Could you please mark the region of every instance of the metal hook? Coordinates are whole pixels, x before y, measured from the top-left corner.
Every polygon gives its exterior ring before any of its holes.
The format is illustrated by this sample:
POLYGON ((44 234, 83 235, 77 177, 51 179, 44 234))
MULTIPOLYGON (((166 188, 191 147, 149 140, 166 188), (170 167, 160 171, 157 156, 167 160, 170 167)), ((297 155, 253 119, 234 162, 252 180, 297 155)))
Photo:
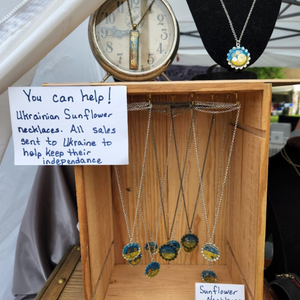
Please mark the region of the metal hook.
POLYGON ((240 101, 238 99, 238 93, 235 93, 236 100, 236 104, 239 105, 240 105, 240 101))
POLYGON ((194 105, 194 93, 191 93, 190 95, 191 99, 191 103, 193 107, 194 105))

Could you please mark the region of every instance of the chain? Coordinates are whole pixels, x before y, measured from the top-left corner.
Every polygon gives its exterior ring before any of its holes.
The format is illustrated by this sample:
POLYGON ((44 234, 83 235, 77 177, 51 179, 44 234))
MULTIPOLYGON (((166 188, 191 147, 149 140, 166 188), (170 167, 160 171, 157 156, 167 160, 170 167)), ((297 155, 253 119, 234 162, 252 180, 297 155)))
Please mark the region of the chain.
POLYGON ((223 0, 220 0, 222 6, 228 20, 229 24, 230 27, 234 37, 237 46, 240 46, 241 41, 245 30, 248 24, 248 22, 251 16, 254 6, 256 2, 256 0, 254 0, 251 6, 247 17, 242 30, 239 38, 238 38, 233 25, 232 21, 228 12, 226 8, 225 4, 223 0))
MULTIPOLYGON (((208 234, 209 242, 213 242, 217 223, 223 198, 225 186, 228 174, 231 157, 232 155, 234 142, 236 133, 239 116, 240 110, 240 106, 239 104, 238 108, 235 121, 233 134, 229 151, 229 154, 227 163, 224 177, 222 186, 219 200, 217 206, 214 219, 213 229, 211 235, 210 232, 206 203, 203 188, 202 177, 200 177, 200 183, 202 203, 202 207, 208 234)), ((224 151, 225 129, 225 125, 224 128, 222 140, 221 153, 225 152, 224 151)), ((221 158, 219 170, 218 187, 220 184, 220 176, 222 164, 223 164, 222 155, 221 156, 220 160, 221 158)), ((205 241, 206 239, 206 233, 205 235, 205 241)))
MULTIPOLYGON (((163 212, 164 222, 166 233, 167 240, 169 240, 171 235, 171 228, 170 231, 170 235, 168 232, 168 228, 167 224, 166 215, 169 222, 169 228, 170 226, 170 222, 169 213, 167 207, 167 203, 163 200, 165 199, 164 194, 166 180, 168 167, 170 150, 171 141, 172 137, 172 133, 173 129, 171 125, 170 130, 168 142, 168 146, 166 162, 164 173, 163 184, 161 181, 158 159, 157 149, 155 135, 153 124, 153 122, 151 122, 151 126, 153 145, 155 157, 157 174, 158 178, 160 195, 161 204, 160 209, 160 213, 161 211, 163 212)), ((175 215, 176 217, 176 212, 175 215)))
POLYGON ((281 153, 282 157, 290 164, 291 164, 299 176, 300 176, 300 172, 298 171, 300 170, 296 169, 300 167, 300 165, 298 165, 294 163, 293 162, 288 155, 285 149, 286 148, 282 148, 281 153))
MULTIPOLYGON (((182 200, 184 205, 186 220, 189 231, 191 233, 191 229, 189 221, 187 212, 187 208, 184 193, 183 180, 183 176, 185 172, 186 164, 188 155, 188 151, 191 138, 192 127, 194 110, 191 111, 191 121, 188 134, 188 138, 185 155, 183 169, 181 174, 181 170, 179 160, 179 152, 177 144, 176 136, 175 131, 173 111, 171 109, 171 122, 173 130, 174 143, 177 161, 177 164, 180 182, 180 188, 178 194, 177 202, 174 215, 176 215, 177 210, 180 197, 180 190, 182 194, 182 200)), ((174 225, 174 221, 173 219, 173 223, 174 225)))
MULTIPOLYGON (((209 147, 210 145, 211 137, 213 125, 215 122, 215 114, 213 114, 211 120, 210 126, 207 143, 206 149, 203 162, 202 172, 201 173, 199 155, 197 143, 197 136, 195 128, 195 123, 193 120, 193 134, 195 149, 196 159, 198 171, 199 181, 199 185, 194 210, 191 225, 192 228, 194 222, 198 205, 199 200, 200 192, 202 188, 202 181, 207 160, 209 147)), ((203 191, 200 193, 203 194, 203 191)))
POLYGON ((130 18, 131 24, 134 30, 139 26, 150 10, 155 1, 156 0, 152 0, 152 1, 145 12, 142 16, 138 23, 136 24, 134 24, 133 20, 132 13, 130 5, 129 0, 127 0, 128 9, 130 18))
MULTIPOLYGON (((131 242, 132 242, 134 235, 135 228, 137 219, 138 210, 141 209, 140 205, 141 193, 145 171, 145 164, 147 155, 148 143, 149 134, 151 117, 152 110, 152 106, 149 107, 149 110, 147 128, 146 136, 145 141, 145 145, 143 158, 141 175, 138 192, 138 196, 137 203, 135 211, 134 220, 132 231, 130 229, 129 220, 126 207, 120 182, 120 177, 119 172, 117 166, 113 166, 116 174, 117 183, 119 191, 122 207, 126 225, 127 230, 130 241, 131 242)), ((144 223, 144 219, 142 214, 142 220, 144 223)))

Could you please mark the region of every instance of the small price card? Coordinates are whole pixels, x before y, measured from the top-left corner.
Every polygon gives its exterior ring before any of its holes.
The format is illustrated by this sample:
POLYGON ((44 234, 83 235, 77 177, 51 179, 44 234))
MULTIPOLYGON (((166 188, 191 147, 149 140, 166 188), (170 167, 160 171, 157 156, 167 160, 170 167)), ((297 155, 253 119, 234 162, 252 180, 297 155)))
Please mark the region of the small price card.
POLYGON ((195 300, 245 300, 244 285, 230 284, 224 284, 202 283, 196 283, 195 288, 195 300))
POLYGON ((79 86, 75 87, 9 87, 9 96, 15 158, 15 165, 109 165, 128 164, 128 140, 127 117, 127 91, 126 86, 79 86))

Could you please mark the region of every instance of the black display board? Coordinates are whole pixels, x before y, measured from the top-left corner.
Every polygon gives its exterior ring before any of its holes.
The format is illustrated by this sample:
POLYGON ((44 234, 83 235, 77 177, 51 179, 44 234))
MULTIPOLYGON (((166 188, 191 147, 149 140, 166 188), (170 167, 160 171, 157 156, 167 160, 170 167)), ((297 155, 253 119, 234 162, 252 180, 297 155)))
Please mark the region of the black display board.
MULTIPOLYGON (((228 72, 207 75, 208 79, 224 79, 255 78, 252 72, 241 70, 236 70, 231 68, 227 61, 227 52, 234 47, 236 43, 223 7, 220 0, 186 0, 198 30, 204 46, 211 57, 218 65, 228 70, 228 72), (217 76, 223 78, 213 78, 217 76)), ((249 50, 251 59, 248 66, 254 63, 263 53, 268 43, 276 23, 281 4, 281 0, 257 0, 254 7, 250 18, 241 41, 241 45, 249 50)), ((225 5, 229 14, 237 36, 239 37, 243 28, 253 1, 249 0, 224 0, 225 5)))

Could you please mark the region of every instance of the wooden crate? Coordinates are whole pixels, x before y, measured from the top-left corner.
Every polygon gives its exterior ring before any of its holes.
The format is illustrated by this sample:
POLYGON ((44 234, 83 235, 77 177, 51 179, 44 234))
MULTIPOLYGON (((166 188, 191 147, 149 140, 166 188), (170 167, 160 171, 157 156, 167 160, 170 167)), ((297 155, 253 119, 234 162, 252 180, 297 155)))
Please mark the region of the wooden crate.
MULTIPOLYGON (((191 102, 191 92, 195 101, 236 101, 234 94, 241 103, 241 110, 231 164, 216 233, 216 240, 221 249, 221 258, 211 266, 217 274, 219 283, 228 283, 245 284, 246 300, 263 299, 263 284, 264 250, 268 149, 270 116, 271 84, 255 80, 251 81, 207 81, 127 83, 113 83, 108 85, 127 85, 128 102, 148 101, 150 94, 152 102, 191 102)), ((200 251, 200 246, 203 242, 202 219, 200 210, 195 219, 195 233, 199 236, 200 242, 197 249, 191 254, 180 252, 177 259, 169 263, 164 262, 157 254, 155 259, 161 263, 160 273, 154 278, 149 279, 144 276, 144 269, 149 260, 145 254, 142 264, 136 267, 130 267, 122 257, 121 252, 128 239, 115 176, 113 168, 109 166, 75 166, 79 219, 84 292, 85 299, 110 300, 115 299, 130 300, 134 299, 177 300, 195 299, 195 282, 201 282, 200 273, 207 267, 200 251)), ((171 170, 168 174, 166 185, 169 210, 173 212, 178 188, 178 175, 175 157, 171 155, 169 165, 171 170)), ((168 124, 164 115, 155 118, 155 127, 161 160, 161 170, 164 164, 166 153, 168 124)), ((145 112, 137 112, 130 120, 130 126, 134 126, 137 143, 136 149, 142 149, 145 137, 145 125, 147 120, 145 112)), ((218 167, 213 158, 218 155, 216 151, 220 146, 218 137, 212 141, 211 149, 216 150, 209 159, 208 172, 204 175, 204 180, 216 181, 218 167)), ((185 145, 189 115, 181 119, 182 124, 177 124, 177 137, 182 149, 185 145)), ((189 195, 194 195, 198 187, 197 167, 192 165, 188 182, 189 195)), ((133 187, 133 177, 120 166, 121 184, 129 190, 133 187)), ((145 184, 147 189, 158 195, 157 183, 149 177, 145 184)), ((197 118, 205 133, 209 130, 209 117, 197 118)), ((233 112, 226 125, 229 137, 232 133, 235 114, 233 112)), ((183 218, 179 220, 178 237, 187 232, 183 218)), ((128 204, 129 216, 132 225, 135 205, 128 204)), ((215 202, 207 200, 209 211, 213 211, 215 202)), ((163 227, 159 235, 158 244, 162 243, 164 239, 163 227)), ((149 161, 149 170, 155 170, 155 161, 149 161)), ((216 187, 212 184, 207 193, 213 194, 216 187)), ((218 125, 216 132, 222 133, 222 126, 218 125)), ((141 246, 145 239, 141 228, 141 246)), ((154 204, 151 212, 152 216, 156 209, 154 204)), ((192 210, 193 205, 188 205, 188 211, 192 210)), ((129 135, 134 134, 129 126, 129 135)), ((151 201, 157 201, 154 196, 151 201)))

